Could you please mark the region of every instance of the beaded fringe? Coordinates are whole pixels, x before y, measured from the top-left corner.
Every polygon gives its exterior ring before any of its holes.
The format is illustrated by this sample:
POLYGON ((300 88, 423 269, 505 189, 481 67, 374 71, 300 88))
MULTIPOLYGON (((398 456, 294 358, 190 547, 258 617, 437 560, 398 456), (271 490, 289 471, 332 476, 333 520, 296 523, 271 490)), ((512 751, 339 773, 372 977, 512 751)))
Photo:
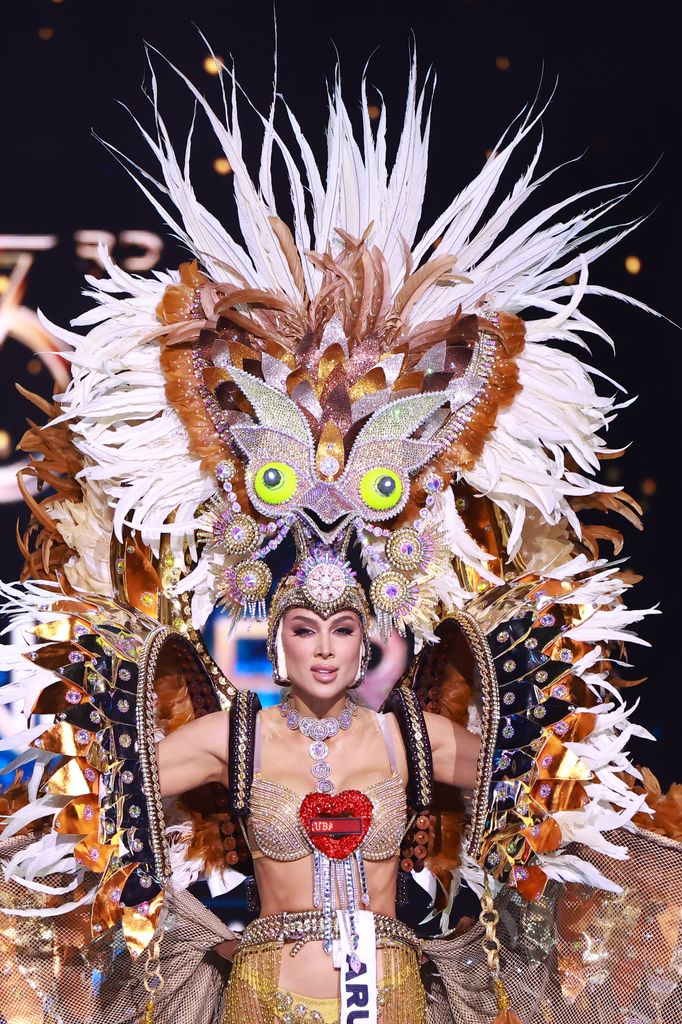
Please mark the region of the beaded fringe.
POLYGON ((282 943, 275 942, 256 946, 251 946, 236 953, 228 983, 226 995, 224 1024, 275 1024, 275 999, 279 978, 282 943))
MULTIPOLYGON (((306 1005, 305 996, 279 991, 278 986, 282 945, 278 942, 244 948, 237 953, 227 987, 224 1024, 281 1024, 283 1017, 278 1014, 278 1004, 282 1013, 285 996, 293 995, 296 1006, 306 1005)), ((377 1000, 379 1024, 426 1024, 426 1001, 415 952, 404 944, 382 945, 383 965, 383 980, 380 984, 377 1000)), ((309 1010, 304 1017, 297 1016, 296 1021, 321 1020, 316 1000, 311 1000, 309 1010)), ((340 1011, 340 1000, 336 1000, 335 1016, 324 1020, 324 1024, 337 1024, 340 1011)), ((284 1009, 285 1020, 288 1011, 284 1009)))
POLYGON ((426 999, 415 952, 402 944, 382 946, 383 964, 383 981, 380 986, 377 998, 380 1024, 426 1024, 426 999))

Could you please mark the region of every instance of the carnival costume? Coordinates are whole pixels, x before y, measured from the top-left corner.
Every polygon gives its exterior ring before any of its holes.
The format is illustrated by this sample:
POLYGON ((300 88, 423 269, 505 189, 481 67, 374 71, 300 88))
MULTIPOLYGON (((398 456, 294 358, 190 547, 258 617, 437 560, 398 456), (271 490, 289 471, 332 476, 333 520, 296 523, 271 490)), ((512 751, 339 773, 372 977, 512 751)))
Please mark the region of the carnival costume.
MULTIPOLYGON (((601 435, 618 406, 594 388, 596 371, 560 345, 608 336, 580 308, 585 294, 614 294, 588 283, 588 265, 623 236, 594 226, 621 197, 610 192, 582 213, 563 212, 600 191, 578 193, 523 222, 518 212, 548 176, 535 177, 541 147, 508 193, 497 196, 504 170, 543 112, 527 111, 493 149, 480 173, 416 240, 426 181, 430 97, 411 68, 403 132, 389 173, 384 108, 374 131, 362 83, 362 144, 355 139, 338 80, 331 93, 324 181, 297 121, 286 107, 297 156, 275 126, 275 103, 265 119, 258 182, 243 162, 234 79, 223 72, 224 117, 184 79, 230 162, 240 242, 198 202, 189 177, 190 137, 183 162, 176 157, 153 90, 156 134, 142 132, 161 168, 161 181, 130 164, 138 184, 197 259, 148 279, 126 274, 102 252, 107 277, 87 280, 95 306, 73 323, 86 334, 50 327, 69 347, 74 379, 24 445, 37 454, 23 474, 53 489, 41 502, 25 492, 35 518, 24 540, 26 583, 2 588, 13 623, 28 627, 28 645, 3 651, 3 667, 15 670, 4 700, 23 700, 26 715, 55 715, 10 739, 28 779, 5 794, 1 944, 12 973, 3 1011, 8 1020, 109 1024, 141 1020, 185 1024, 366 1019, 389 1024, 570 1024, 680 1020, 680 844, 643 830, 651 809, 624 746, 643 730, 631 722, 613 668, 643 611, 627 611, 622 598, 635 579, 619 564, 599 556, 599 541, 621 546, 615 529, 580 523, 583 508, 611 511, 638 523, 636 502, 595 479, 601 459, 617 456, 601 435), (277 678, 281 668, 278 626, 285 608, 355 609, 366 632, 372 612, 380 633, 412 633, 418 655, 385 704, 398 720, 410 767, 406 794, 394 768, 377 787, 335 794, 321 766, 316 791, 304 799, 259 774, 257 697, 224 679, 199 633, 216 602, 234 616, 269 616, 268 649, 277 678), (258 854, 281 860, 312 857, 311 911, 255 919, 244 934, 229 980, 211 948, 233 936, 186 888, 201 877, 220 893, 248 875, 258 854), (317 941, 357 976, 366 928, 384 954, 384 977, 366 1017, 277 990, 282 944, 317 941), (222 709, 230 712, 229 791, 217 782, 168 801, 160 797, 154 742, 196 716, 222 709), (434 784, 423 708, 464 724, 482 737, 477 784, 471 801, 434 784), (399 920, 372 913, 363 862, 399 854, 401 898, 410 875, 429 891, 442 936, 421 938, 399 920), (482 897, 481 923, 449 931, 456 892, 462 879, 482 897), (278 214, 271 173, 275 152, 286 166, 293 216, 291 228, 278 214), (293 567, 273 592, 272 554, 288 537, 294 541, 293 567), (358 553, 369 584, 365 595, 353 559, 358 553)), ((339 721, 306 724, 323 766, 325 741, 339 721)))

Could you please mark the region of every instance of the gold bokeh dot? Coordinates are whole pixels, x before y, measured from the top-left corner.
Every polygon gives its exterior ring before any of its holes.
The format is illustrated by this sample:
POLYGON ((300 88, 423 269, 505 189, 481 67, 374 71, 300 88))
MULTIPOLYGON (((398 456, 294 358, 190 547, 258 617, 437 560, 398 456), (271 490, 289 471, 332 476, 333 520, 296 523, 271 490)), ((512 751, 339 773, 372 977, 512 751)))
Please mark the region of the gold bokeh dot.
POLYGON ((226 175, 232 172, 231 165, 226 157, 218 157, 213 162, 213 168, 215 172, 221 175, 226 175))
POLYGON ((625 268, 628 273, 635 275, 641 271, 642 264, 640 258, 634 255, 628 255, 625 260, 625 268))
POLYGON ((575 285, 578 281, 578 273, 573 273, 564 279, 564 283, 568 285, 575 285))
POLYGON ((12 450, 12 441, 8 432, 4 429, 0 429, 0 458, 7 458, 10 454, 12 450))
POLYGON ((224 66, 222 58, 210 55, 205 57, 203 64, 203 68, 206 73, 210 75, 219 75, 224 66))
POLYGON ((641 482, 640 487, 641 493, 648 496, 651 496, 656 493, 657 487, 657 482, 652 478, 646 478, 641 482))
POLYGON ((43 368, 43 364, 39 358, 33 356, 27 364, 27 369, 30 374, 35 375, 39 374, 43 368))
POLYGON ((376 104, 369 104, 367 107, 368 117, 369 115, 370 120, 375 120, 379 119, 381 112, 380 107, 376 104))
POLYGON ((502 56, 498 56, 495 61, 496 68, 501 71, 507 71, 510 67, 510 61, 508 57, 502 56))
POLYGON ((0 274, 0 295, 8 291, 9 285, 9 276, 2 274, 0 274))
POLYGON ((54 29, 50 27, 41 27, 38 31, 38 35, 40 39, 46 41, 52 39, 54 35, 54 29))

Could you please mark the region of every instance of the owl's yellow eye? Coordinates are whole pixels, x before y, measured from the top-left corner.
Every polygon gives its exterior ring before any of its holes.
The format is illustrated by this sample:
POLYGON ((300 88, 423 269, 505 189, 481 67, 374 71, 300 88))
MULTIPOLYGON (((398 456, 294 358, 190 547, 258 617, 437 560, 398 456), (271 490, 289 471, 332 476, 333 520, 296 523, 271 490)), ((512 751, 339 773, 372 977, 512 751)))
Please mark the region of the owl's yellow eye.
POLYGON ((379 467, 366 472, 360 482, 360 495, 363 501, 369 508, 379 511, 387 510, 397 505, 402 497, 403 487, 400 477, 393 471, 385 468, 379 467))
POLYGON ((264 465, 257 472, 254 479, 254 486, 256 493, 260 499, 269 504, 277 505, 282 504, 290 500, 296 491, 298 483, 295 471, 287 463, 273 462, 264 465))

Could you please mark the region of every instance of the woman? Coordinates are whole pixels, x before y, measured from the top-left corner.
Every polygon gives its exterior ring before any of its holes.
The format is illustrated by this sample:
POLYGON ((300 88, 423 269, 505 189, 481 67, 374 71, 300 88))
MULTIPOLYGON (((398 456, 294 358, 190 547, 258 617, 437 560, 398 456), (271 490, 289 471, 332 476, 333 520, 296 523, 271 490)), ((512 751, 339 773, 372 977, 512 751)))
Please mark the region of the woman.
MULTIPOLYGON (((326 619, 307 606, 288 606, 278 623, 275 605, 272 629, 281 635, 279 678, 291 687, 283 712, 277 707, 259 711, 256 729, 260 750, 254 781, 260 787, 276 779, 275 803, 261 798, 259 827, 268 829, 268 815, 277 816, 277 799, 301 801, 312 788, 310 765, 327 764, 335 792, 354 790, 376 795, 384 804, 383 813, 391 817, 387 802, 393 799, 392 841, 378 859, 364 857, 367 887, 372 912, 395 918, 397 875, 401 841, 408 825, 404 789, 408 775, 407 758, 396 718, 353 705, 351 725, 330 738, 324 760, 310 761, 311 740, 297 728, 288 727, 286 713, 296 712, 300 719, 337 719, 347 706, 351 692, 362 685, 368 642, 367 619, 351 608, 343 608, 326 619)), ((219 711, 182 727, 158 744, 158 756, 162 796, 173 796, 212 780, 228 785, 228 716, 219 711)), ((308 1006, 323 1016, 304 1018, 331 1024, 339 1019, 339 975, 320 940, 307 943, 293 956, 282 956, 274 1002, 268 1002, 266 980, 261 977, 262 1000, 253 989, 249 996, 261 1006, 262 1017, 249 1016, 248 1020, 269 1020, 274 1007, 308 1006)), ((290 862, 259 850, 251 820, 248 831, 263 918, 289 912, 313 910, 313 849, 290 862)), ((480 741, 467 730, 434 714, 424 715, 433 759, 434 780, 470 790, 474 786, 480 741)), ((417 972, 410 972, 408 987, 392 981, 393 1011, 380 1018, 388 1024, 418 1024, 426 1018, 421 995, 413 989, 419 984, 417 972)), ((249 998, 242 983, 233 997, 226 1021, 243 1019, 244 1000, 249 998)), ((378 958, 378 979, 382 979, 382 956, 378 958)), ((295 944, 292 938, 284 944, 285 953, 295 944)))

